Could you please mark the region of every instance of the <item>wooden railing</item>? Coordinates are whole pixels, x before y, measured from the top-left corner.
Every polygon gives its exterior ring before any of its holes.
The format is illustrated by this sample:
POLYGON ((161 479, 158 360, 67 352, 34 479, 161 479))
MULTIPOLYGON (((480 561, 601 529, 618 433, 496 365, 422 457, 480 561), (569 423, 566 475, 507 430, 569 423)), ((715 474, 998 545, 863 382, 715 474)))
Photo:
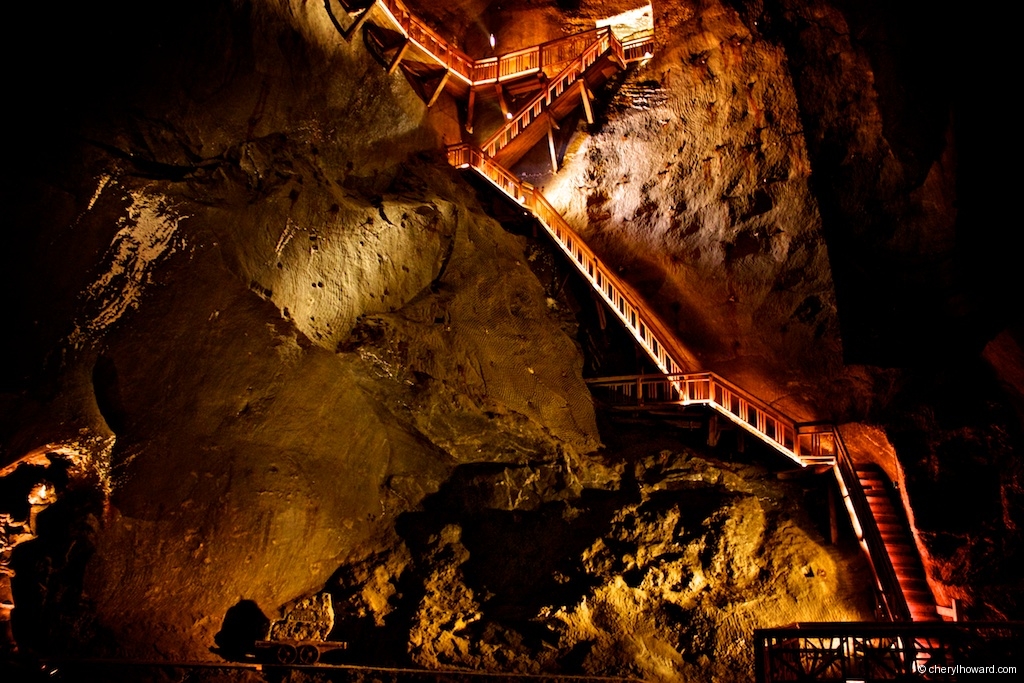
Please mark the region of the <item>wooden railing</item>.
POLYGON ((880 533, 854 469, 853 462, 836 427, 832 424, 798 422, 780 410, 716 374, 708 372, 681 372, 689 357, 675 337, 647 307, 633 290, 610 271, 537 189, 522 181, 483 152, 466 143, 448 148, 448 163, 459 168, 471 168, 512 199, 531 212, 582 275, 600 295, 654 362, 666 374, 658 376, 621 376, 588 381, 589 385, 614 403, 669 403, 683 405, 706 405, 802 466, 816 464, 832 466, 856 536, 869 560, 887 618, 898 621, 910 619, 910 611, 880 533))
POLYGON ((581 273, 591 284, 663 372, 672 375, 694 366, 692 358, 668 331, 667 327, 648 310, 637 293, 602 263, 592 251, 543 195, 531 185, 520 180, 513 174, 478 149, 467 144, 461 144, 448 148, 448 160, 452 165, 461 168, 471 168, 507 195, 530 211, 581 273))
POLYGON ((790 627, 756 630, 754 634, 755 650, 754 680, 758 683, 777 683, 783 681, 965 681, 982 679, 976 674, 1019 674, 1020 649, 1024 642, 1024 622, 943 623, 939 622, 906 624, 876 623, 823 622, 799 624, 790 627))
MULTIPOLYGON (((475 61, 464 52, 453 46, 425 23, 410 12, 406 5, 398 0, 376 0, 375 4, 379 6, 391 20, 394 25, 408 38, 414 41, 441 65, 470 85, 474 85, 475 61)), ((371 6, 367 11, 373 11, 371 6)))
POLYGON ((375 0, 406 36, 443 65, 472 86, 530 74, 557 63, 569 62, 547 88, 485 144, 485 151, 463 143, 448 148, 448 163, 459 168, 471 168, 513 200, 531 212, 582 275, 586 278, 664 374, 659 377, 622 377, 591 381, 592 386, 641 403, 645 401, 707 405, 803 466, 814 464, 831 464, 858 539, 868 557, 888 618, 895 620, 910 620, 909 609, 850 457, 835 425, 799 423, 765 402, 711 372, 682 372, 697 365, 674 335, 644 304, 636 292, 607 268, 541 193, 490 158, 519 134, 609 49, 624 63, 650 57, 654 36, 645 34, 621 44, 608 29, 597 29, 497 57, 476 61, 451 46, 396 0, 375 0))
MULTIPOLYGON (((392 27, 414 42, 424 52, 470 87, 475 87, 507 81, 542 72, 550 74, 567 62, 577 59, 586 47, 593 43, 597 33, 607 29, 593 29, 489 58, 475 59, 453 45, 411 12, 407 6, 399 0, 376 0, 367 11, 372 11, 374 4, 380 9, 392 27)), ((624 48, 616 39, 623 61, 635 61, 650 55, 654 40, 648 36, 629 41, 629 48, 624 48)))
POLYGON ((520 113, 495 132, 482 146, 482 150, 489 156, 494 156, 551 106, 553 102, 582 77, 585 72, 604 54, 611 50, 624 65, 623 47, 608 28, 603 28, 587 33, 592 36, 592 41, 566 65, 556 77, 550 80, 545 88, 521 109, 520 113))
POLYGON ((819 442, 804 438, 798 423, 770 405, 714 373, 701 372, 697 373, 680 373, 652 376, 624 376, 588 380, 589 387, 601 398, 612 404, 647 405, 661 403, 708 406, 759 438, 803 466, 818 462, 831 464, 834 459, 830 453, 814 450, 819 442))
POLYGON ((653 30, 642 33, 639 35, 635 35, 626 40, 622 41, 623 55, 624 61, 629 62, 638 61, 652 57, 654 48, 654 39, 653 30))
POLYGON ((544 72, 550 75, 565 63, 577 59, 586 47, 594 42, 598 29, 591 29, 576 34, 494 57, 481 59, 475 61, 474 85, 482 85, 519 78, 533 74, 544 72))
POLYGON ((833 468, 843 500, 851 519, 855 534, 870 563, 886 616, 890 621, 912 621, 911 612, 890 556, 855 469, 853 461, 838 430, 833 425, 827 425, 828 431, 836 446, 836 461, 833 468))

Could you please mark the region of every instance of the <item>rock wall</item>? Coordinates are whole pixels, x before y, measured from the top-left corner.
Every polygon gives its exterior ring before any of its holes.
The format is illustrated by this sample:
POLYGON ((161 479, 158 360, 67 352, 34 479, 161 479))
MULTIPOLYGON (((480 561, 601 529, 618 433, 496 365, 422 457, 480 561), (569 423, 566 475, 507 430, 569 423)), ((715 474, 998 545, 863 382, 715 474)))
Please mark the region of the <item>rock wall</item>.
POLYGON ((548 194, 605 259, 640 290, 705 365, 797 411, 822 410, 822 393, 843 391, 829 385, 841 372, 841 344, 827 251, 816 201, 808 184, 811 168, 801 132, 800 112, 783 49, 746 24, 733 8, 719 3, 656 4, 655 21, 659 48, 653 60, 630 74, 610 102, 594 134, 569 147, 563 169, 547 183, 548 194))
MULTIPOLYGON (((552 177, 544 173, 541 154, 522 163, 600 254, 642 291, 706 365, 800 417, 884 425, 907 472, 908 501, 914 506, 925 549, 935 561, 931 577, 942 594, 958 598, 979 616, 1006 613, 997 603, 1015 604, 1017 592, 999 569, 982 570, 983 545, 1018 548, 1020 467, 1010 443, 1020 443, 1022 422, 1007 408, 1020 398, 1012 383, 1021 357, 1011 340, 1020 323, 1016 309, 994 306, 993 293, 1013 286, 1010 258, 997 233, 1006 211, 997 151, 985 135, 987 83, 957 49, 987 21, 978 13, 940 13, 920 3, 730 2, 654 2, 658 50, 649 64, 624 77, 595 126, 571 127, 563 135, 564 167, 552 177), (925 512, 948 508, 951 499, 971 501, 978 514, 969 525, 925 512), (980 363, 981 348, 1000 332, 999 340, 980 363)), ((595 16, 599 7, 580 2, 579 15, 595 16)))
POLYGON ((599 445, 593 409, 579 373, 578 351, 525 265, 524 242, 507 234, 476 205, 472 192, 436 153, 446 123, 425 127, 426 108, 399 74, 390 78, 359 41, 343 42, 321 3, 288 3, 195 3, 166 8, 160 21, 124 6, 56 17, 61 55, 89 48, 68 79, 88 103, 68 121, 67 148, 48 150, 24 184, 52 201, 20 204, 26 259, 12 264, 13 276, 42 284, 25 298, 15 324, 30 336, 4 395, 24 419, 5 423, 5 464, 41 449, 59 459, 61 436, 98 437, 97 446, 85 456, 103 476, 91 494, 65 502, 63 515, 89 521, 48 535, 13 558, 18 639, 31 651, 205 657, 229 607, 247 599, 272 615, 281 606, 323 586, 340 565, 388 545, 396 514, 416 506, 460 460, 573 462, 599 445), (95 46, 96 33, 77 33, 73 23, 124 36, 134 61, 106 62, 112 48, 95 46), (365 335, 373 315, 387 316, 387 335, 365 335), (74 547, 72 565, 51 562, 74 547), (538 347, 551 356, 533 360, 538 347))
MULTIPOLYGON (((530 270, 527 239, 503 231, 437 151, 458 136, 459 106, 444 98, 429 112, 400 73, 389 77, 359 41, 343 42, 322 2, 195 2, 142 11, 133 3, 16 9, 11 25, 44 28, 38 41, 9 55, 17 123, 9 157, 21 166, 4 190, 8 224, 2 274, 13 348, 1 372, 3 465, 69 470, 58 500, 39 515, 39 537, 12 552, 15 634, 29 651, 176 657, 207 657, 232 608, 252 604, 267 615, 327 587, 340 601, 339 624, 381 662, 447 663, 523 670, 543 652, 558 670, 729 677, 742 634, 780 614, 828 618, 868 615, 862 599, 841 589, 862 582, 863 566, 823 544, 807 518, 769 502, 795 495, 784 486, 737 480, 735 467, 679 454, 671 468, 644 449, 594 455, 601 443, 572 321, 530 270), (528 594, 509 569, 556 551, 523 541, 528 531, 555 539, 568 593, 528 594), (697 490, 707 509, 679 501, 697 490)), ((942 505, 922 506, 918 525, 937 562, 932 575, 980 615, 1016 614, 1019 578, 991 558, 1020 553, 1019 426, 986 367, 966 361, 1006 321, 975 281, 986 233, 975 180, 963 179, 982 165, 961 89, 948 107, 939 77, 950 59, 930 63, 949 24, 905 32, 911 15, 845 2, 673 2, 656 2, 657 57, 599 95, 599 122, 584 135, 565 125, 563 170, 537 180, 599 252, 652 301, 708 366, 802 415, 884 422, 905 466, 910 501, 981 500, 974 517, 951 520, 942 505), (907 372, 844 364, 900 364, 921 347, 928 361, 954 351, 959 373, 907 372), (902 92, 919 61, 928 63, 927 79, 902 92), (922 346, 953 325, 964 331, 951 342, 922 346)), ((510 7, 468 0, 451 9, 425 8, 474 49, 495 23, 499 40, 535 42, 571 32, 630 3, 552 2, 510 7)), ((989 349, 989 365, 1012 385, 1020 350, 1009 337, 989 349)))

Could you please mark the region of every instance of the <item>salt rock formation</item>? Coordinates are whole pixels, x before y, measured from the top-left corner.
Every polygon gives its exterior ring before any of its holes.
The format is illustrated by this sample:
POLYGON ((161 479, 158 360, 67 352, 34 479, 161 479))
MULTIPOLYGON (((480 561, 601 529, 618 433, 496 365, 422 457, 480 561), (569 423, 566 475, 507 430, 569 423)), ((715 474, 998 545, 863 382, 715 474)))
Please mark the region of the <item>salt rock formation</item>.
MULTIPOLYGON (((440 146, 459 139, 462 109, 446 97, 429 111, 400 72, 390 77, 359 40, 343 41, 322 2, 196 2, 162 4, 156 17, 131 4, 16 9, 11 26, 47 28, 26 54, 10 54, 19 130, 9 155, 23 169, 11 179, 3 288, 12 294, 10 352, 2 371, 1 463, 60 483, 60 499, 39 516, 39 536, 11 552, 16 637, 27 652, 207 658, 231 608, 248 603, 272 619, 294 602, 328 589, 337 604, 336 636, 360 643, 367 662, 660 675, 740 676, 752 627, 799 619, 867 618, 867 581, 858 555, 825 546, 795 491, 759 472, 658 443, 658 433, 631 434, 636 451, 602 433, 584 382, 571 291, 545 288, 535 266, 546 247, 505 229, 487 213, 509 216, 446 164, 440 146)), ((521 164, 610 263, 643 292, 707 365, 796 411, 884 423, 906 471, 906 494, 936 561, 932 577, 981 616, 1013 614, 1020 577, 990 561, 992 546, 1011 559, 1019 553, 1020 481, 1017 423, 988 367, 1013 384, 1020 334, 968 280, 979 268, 958 269, 957 247, 985 216, 959 169, 978 169, 960 95, 950 103, 935 94, 940 61, 904 100, 905 54, 869 37, 906 35, 907 17, 825 0, 735 3, 709 1, 654 3, 658 42, 655 59, 607 87, 595 127, 562 126, 563 170, 542 176, 544 157, 521 164), (866 366, 898 364, 925 339, 958 373, 910 372, 866 366), (942 492, 990 502, 952 520, 942 492), (987 353, 988 368, 975 359, 985 340, 1008 328, 987 353)), ((491 33, 510 46, 559 37, 633 3, 549 2, 513 7, 465 0, 449 7, 415 7, 479 55, 491 33)))

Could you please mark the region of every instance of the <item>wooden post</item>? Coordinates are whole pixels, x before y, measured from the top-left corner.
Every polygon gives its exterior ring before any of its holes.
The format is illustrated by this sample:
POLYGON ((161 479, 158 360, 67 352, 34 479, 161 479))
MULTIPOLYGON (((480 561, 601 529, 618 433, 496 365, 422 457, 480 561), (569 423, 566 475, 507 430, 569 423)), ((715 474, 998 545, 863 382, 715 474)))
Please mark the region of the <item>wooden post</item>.
POLYGON ((397 69, 406 52, 411 44, 411 39, 406 38, 390 65, 387 73, 390 75, 397 69))
POLYGON ((582 101, 587 122, 592 126, 594 123, 594 119, 591 102, 591 95, 586 85, 586 81, 581 78, 579 81, 582 101))
POLYGON ((506 122, 511 118, 510 113, 501 83, 495 83, 495 86, 502 114, 506 122))
POLYGON ((592 291, 592 296, 594 299, 596 305, 599 322, 599 326, 601 330, 605 330, 607 325, 603 299, 598 295, 592 291))
POLYGON ((558 169, 558 163, 554 137, 554 127, 552 123, 550 112, 547 115, 547 137, 551 163, 552 171, 553 173, 557 173, 558 169))
POLYGON ((451 74, 451 70, 447 70, 440 81, 427 104, 428 108, 432 107, 443 90, 449 79, 451 74))
POLYGON ((827 484, 828 492, 828 503, 830 539, 832 545, 837 545, 839 540, 839 534, 837 510, 836 489, 838 483, 830 479, 827 484))
POLYGON ((713 447, 717 446, 719 440, 720 432, 718 422, 718 414, 712 411, 708 425, 708 446, 713 447))
POLYGON ((366 21, 369 18, 373 5, 364 10, 357 20, 353 24, 343 35, 346 41, 351 41, 352 36, 356 34, 366 21))
POLYGON ((473 125, 474 119, 476 92, 475 88, 471 87, 469 92, 468 99, 467 115, 465 127, 467 133, 472 134, 474 126, 473 125))

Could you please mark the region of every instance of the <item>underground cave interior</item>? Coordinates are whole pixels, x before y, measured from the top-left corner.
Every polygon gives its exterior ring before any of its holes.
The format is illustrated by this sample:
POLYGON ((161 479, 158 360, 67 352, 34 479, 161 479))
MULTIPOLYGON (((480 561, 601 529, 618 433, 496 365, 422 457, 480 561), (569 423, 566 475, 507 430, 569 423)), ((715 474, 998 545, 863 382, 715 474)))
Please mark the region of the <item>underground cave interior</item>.
MULTIPOLYGON (((522 672, 609 673, 662 679, 741 678, 753 657, 753 630, 797 621, 865 621, 880 611, 886 618, 909 619, 892 547, 884 543, 855 464, 879 465, 888 496, 910 516, 898 525, 914 524, 915 517, 928 527, 904 545, 925 553, 923 573, 912 578, 950 618, 965 602, 974 619, 1013 618, 1018 472, 1012 446, 1016 421, 990 379, 872 377, 873 387, 916 384, 917 393, 971 388, 985 408, 934 399, 931 419, 911 391, 891 389, 890 437, 835 396, 840 390, 804 380, 795 392, 793 374, 755 365, 772 348, 718 359, 709 346, 737 347, 772 319, 731 335, 714 328, 718 311, 696 311, 685 280, 672 281, 663 262, 644 252, 648 217, 670 205, 651 187, 675 162, 660 149, 656 169, 625 153, 616 167, 614 147, 656 148, 650 130, 676 125, 665 121, 673 89, 713 89, 754 57, 752 43, 778 41, 794 55, 812 48, 785 34, 799 24, 775 7, 771 30, 757 36, 754 5, 655 3, 651 16, 673 14, 664 30, 695 21, 700 26, 683 49, 663 37, 630 57, 619 37, 596 29, 584 41, 573 37, 609 14, 599 3, 541 3, 541 7, 496 7, 467 0, 454 9, 375 2, 367 13, 327 1, 314 22, 273 38, 288 59, 303 49, 287 42, 313 37, 362 66, 367 92, 383 83, 386 95, 345 103, 384 116, 389 106, 404 129, 433 125, 430 143, 450 146, 447 162, 476 171, 472 177, 447 175, 439 156, 407 162, 409 146, 430 154, 425 142, 396 143, 395 157, 412 170, 354 174, 351 159, 328 202, 293 215, 281 207, 302 203, 303 173, 315 185, 343 165, 332 159, 303 165, 330 143, 291 151, 262 121, 264 109, 288 107, 265 80, 255 106, 243 111, 246 144, 233 151, 199 114, 174 111, 148 128, 98 133, 83 122, 90 150, 67 177, 48 178, 49 194, 66 198, 49 219, 97 231, 82 250, 99 262, 111 258, 103 242, 153 261, 182 251, 191 263, 171 263, 156 275, 140 270, 136 284, 159 283, 141 308, 136 300, 119 308, 137 317, 134 329, 124 322, 106 338, 96 311, 75 312, 73 297, 57 295, 56 314, 95 324, 92 338, 63 332, 29 401, 4 398, 14 417, 5 434, 5 614, 17 603, 33 605, 4 621, 32 650, 136 654, 151 646, 174 657, 195 657, 224 633, 230 609, 256 602, 269 613, 319 589, 333 593, 339 618, 337 635, 356 644, 362 663, 467 667, 522 672), (265 526, 261 548, 278 544, 277 534, 298 535, 318 525, 307 498, 332 494, 306 485, 275 481, 286 477, 323 479, 332 461, 298 456, 304 439, 277 443, 253 439, 261 430, 309 431, 308 420, 322 417, 297 385, 331 397, 333 410, 359 411, 311 379, 334 361, 331 380, 380 398, 372 412, 404 422, 384 468, 368 481, 382 493, 354 494, 325 513, 343 517, 345 528, 327 528, 303 555, 315 571, 266 569, 286 562, 295 545, 265 552, 263 573, 247 568, 218 599, 199 601, 194 612, 167 618, 181 598, 156 595, 173 591, 183 572, 253 559, 244 539, 218 557, 218 525, 204 527, 195 518, 223 514, 223 526, 233 539, 247 525, 265 526), (293 270, 317 291, 335 288, 335 268, 368 271, 345 251, 333 263, 309 264, 333 250, 331 224, 317 231, 325 215, 338 216, 360 245, 379 239, 377 264, 393 265, 421 245, 388 241, 377 226, 409 226, 426 235, 427 277, 409 285, 400 276, 356 284, 379 296, 382 306, 360 301, 351 321, 322 322, 331 312, 289 292, 293 270), (212 352, 179 339, 147 362, 133 357, 129 347, 162 339, 159 329, 186 329, 200 319, 183 313, 190 305, 208 322, 222 320, 226 331, 204 330, 208 339, 271 328, 272 354, 255 341, 220 352, 262 358, 241 389, 219 390, 224 380, 199 361, 194 387, 180 377, 195 354, 212 352), (954 515, 939 496, 930 505, 919 468, 905 474, 908 457, 890 445, 921 451, 919 432, 967 412, 959 437, 929 451, 924 468, 943 469, 931 493, 955 490, 957 480, 977 488, 970 514, 954 515), (501 55, 503 45, 556 45, 552 65, 526 67, 507 84, 459 81, 490 65, 473 63, 440 36, 464 34, 467 53, 501 55), (260 224, 272 212, 261 209, 248 215, 235 204, 272 203, 285 230, 247 253, 246 238, 218 226, 176 231, 204 208, 214 207, 202 220, 260 224), (423 320, 456 336, 514 336, 538 356, 551 356, 545 369, 526 352, 496 341, 493 347, 459 348, 423 320), (231 403, 211 427, 168 412, 168 429, 185 429, 180 439, 152 427, 161 411, 203 412, 212 402, 231 403), (281 384, 253 394, 254 376, 304 354, 316 358, 281 384), (165 576, 125 559, 123 548, 185 553, 165 576), (584 379, 619 377, 619 382, 589 385, 619 409, 580 411, 584 379), (948 455, 956 448, 993 440, 996 456, 975 466, 948 455), (478 269, 505 270, 526 266, 534 283, 493 284, 478 269), (497 310, 475 311, 472 299, 503 288, 531 294, 501 299, 497 310), (196 304, 222 284, 225 269, 243 291, 219 296, 212 312, 196 304), (184 394, 167 402, 137 387, 148 376, 184 394), (120 242, 125 205, 134 225, 153 229, 133 242, 120 242), (271 496, 280 498, 266 520, 238 512, 271 496), (292 238, 308 230, 310 262, 296 264, 292 238), (686 54, 681 85, 661 53, 686 54), (504 237, 472 223, 474 211, 497 219, 504 237), (267 468, 243 495, 230 482, 267 468), (863 459, 841 471, 844 441, 863 459), (593 43, 595 60, 561 76, 593 43), (144 614, 150 609, 169 625, 154 635, 144 614), (130 588, 127 598, 103 589, 120 578, 130 588), (956 575, 953 565, 970 557, 972 576, 956 575), (630 186, 629 165, 653 179, 630 186), (41 425, 56 419, 69 428, 48 435, 41 425), (1007 556, 1005 565, 986 558, 997 544, 1007 556), (824 414, 843 425, 807 428, 824 414), (995 590, 983 598, 977 582, 992 577, 995 590), (635 235, 615 235, 623 223, 641 226, 635 235), (189 289, 181 281, 192 267, 200 277, 189 289), (238 179, 217 164, 235 164, 246 177, 238 179), (802 478, 784 470, 795 465, 816 473, 802 478), (488 371, 506 353, 515 365, 488 371), (617 207, 641 197, 623 220, 617 207), (1006 534, 992 536, 992 520, 1002 520, 1006 534), (452 195, 473 194, 459 199, 470 207, 452 209, 452 195), (990 433, 976 424, 999 414, 990 433), (153 201, 153 186, 175 201, 153 201), (180 484, 168 484, 176 470, 189 475, 180 484), (214 431, 231 432, 247 451, 214 431), (169 362, 176 371, 161 374, 154 366, 169 362), (364 537, 350 530, 367 519, 364 537), (436 355, 452 353, 451 368, 436 355)), ((748 225, 724 246, 728 296, 717 298, 740 305, 760 296, 744 271, 752 260, 776 254, 766 238, 778 238, 759 218, 783 210, 771 173, 795 174, 763 161, 753 172, 762 187, 741 198, 744 183, 729 183, 720 200, 729 222, 748 225)), ((828 347, 836 335, 828 295, 801 293, 791 326, 806 324, 808 347, 828 347)), ((837 212, 852 211, 849 196, 830 204, 821 190, 822 227, 840 301, 839 245, 855 236, 827 239, 837 212)), ((39 298, 60 289, 101 293, 84 308, 109 303, 107 294, 84 276, 95 276, 95 265, 75 263, 84 273, 60 277, 39 298)), ((280 17, 256 10, 241 18, 222 8, 233 39, 280 17)), ((237 64, 216 74, 222 83, 190 85, 185 97, 200 104, 216 101, 237 64)), ((782 125, 759 112, 768 96, 746 83, 754 127, 782 125)), ((810 152, 812 165, 848 169, 834 160, 833 138, 810 152)), ((185 597, 216 590, 216 578, 183 581, 185 597)), ((707 214, 670 228, 698 238, 707 214)), ((1020 354, 1012 334, 985 357, 1020 354)), ((692 166, 693 175, 716 173, 703 159, 692 166)), ((821 115, 809 96, 799 114, 821 115)), ((700 121, 697 109, 683 107, 673 113, 700 121)), ((355 432, 386 428, 356 420, 355 432)), ((865 189, 850 180, 847 188, 854 199, 865 189)), ((779 297, 792 285, 770 284, 779 297)), ((840 314, 845 343, 850 323, 840 314)))

